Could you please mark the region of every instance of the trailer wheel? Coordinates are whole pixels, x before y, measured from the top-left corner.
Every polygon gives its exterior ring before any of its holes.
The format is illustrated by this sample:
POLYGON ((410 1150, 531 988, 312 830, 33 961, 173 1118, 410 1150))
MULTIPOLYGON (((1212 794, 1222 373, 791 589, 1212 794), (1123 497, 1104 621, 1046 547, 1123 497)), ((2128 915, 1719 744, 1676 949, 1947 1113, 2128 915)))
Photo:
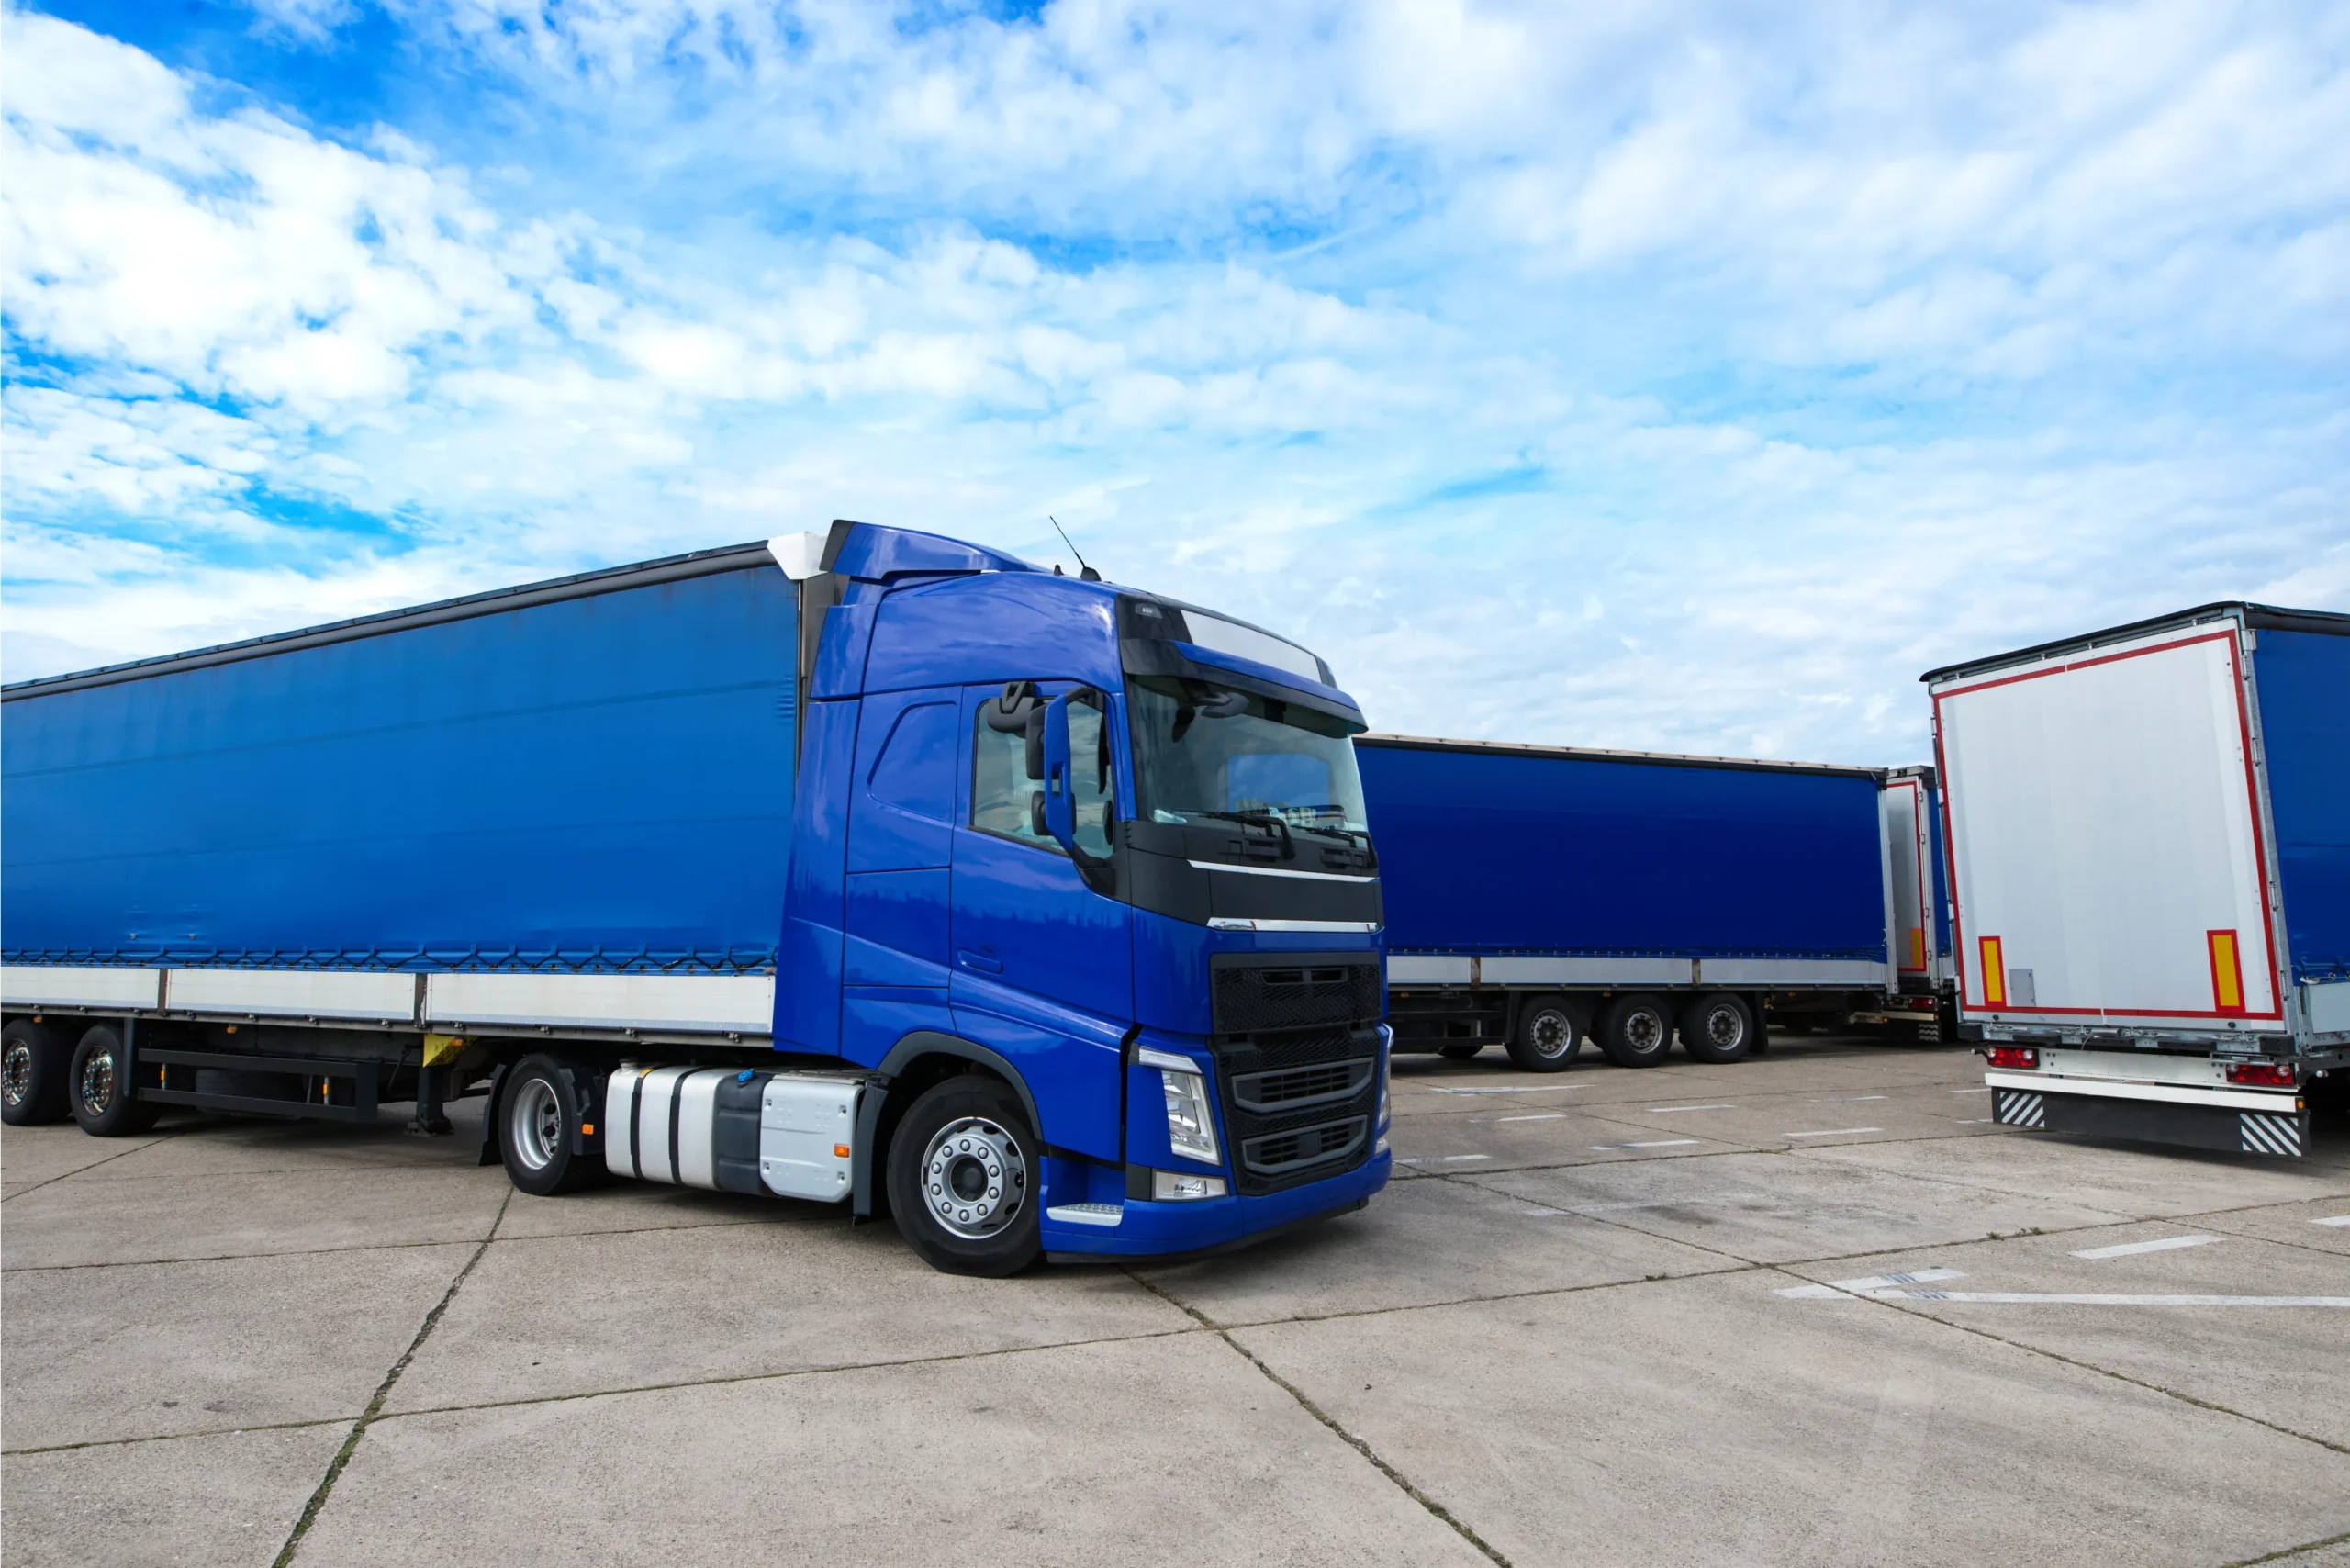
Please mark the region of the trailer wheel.
POLYGON ((0 1120, 12 1126, 56 1122, 69 1114, 66 1088, 69 1065, 63 1045, 48 1025, 29 1019, 21 1019, 8 1025, 0 1036, 0 1120))
POLYGON ((500 1156, 514 1188, 539 1196, 557 1195, 597 1184, 603 1168, 593 1155, 578 1152, 578 1135, 586 1114, 571 1073, 551 1056, 536 1054, 524 1058, 506 1079, 502 1097, 494 1114, 498 1117, 500 1156))
POLYGON ((965 1075, 934 1085, 909 1106, 888 1151, 888 1188, 892 1216, 908 1243, 926 1261, 944 1271, 990 1277, 1005 1277, 1027 1268, 1040 1256, 1041 1148, 1016 1096, 1007 1086, 990 1079, 965 1075))
POLYGON ((86 1134, 97 1137, 130 1137, 150 1130, 161 1114, 161 1105, 139 1101, 131 1079, 129 1057, 114 1026, 100 1024, 84 1032, 73 1056, 65 1087, 73 1117, 86 1134))
POLYGON ((1557 1072, 1571 1067, 1579 1052, 1583 1028, 1563 997, 1540 995, 1524 1002, 1507 1048, 1513 1062, 1522 1070, 1538 1072, 1557 1072))
POLYGON ((1712 1063, 1728 1063, 1741 1059, 1751 1052, 1754 1032, 1752 1019, 1744 1002, 1732 993, 1714 993, 1697 997, 1684 1009, 1679 1021, 1681 1037, 1684 1049, 1693 1059, 1712 1063))
POLYGON ((1462 1060, 1473 1058, 1483 1051, 1485 1043, 1480 1040, 1447 1044, 1438 1047, 1438 1055, 1450 1059, 1462 1060))
POLYGON ((1652 995, 1638 994, 1617 998, 1603 1017, 1598 1042, 1604 1053, 1619 1067, 1637 1068, 1654 1067, 1664 1061, 1673 1040, 1673 1022, 1662 998, 1652 995))

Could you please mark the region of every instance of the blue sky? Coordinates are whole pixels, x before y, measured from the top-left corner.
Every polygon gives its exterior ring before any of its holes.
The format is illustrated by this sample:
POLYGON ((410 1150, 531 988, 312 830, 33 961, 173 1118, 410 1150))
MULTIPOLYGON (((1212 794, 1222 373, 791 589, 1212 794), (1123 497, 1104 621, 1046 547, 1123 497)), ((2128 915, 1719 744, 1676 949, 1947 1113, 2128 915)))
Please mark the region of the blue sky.
POLYGON ((1063 559, 1049 512, 1108 575, 1258 619, 1322 651, 1381 729, 1889 764, 1928 755, 1919 672, 1935 664, 2221 598, 2350 610, 2350 12, 2326 4, 1652 6, 733 4, 733 0, 199 0, 6 8, 0 296, 6 351, 0 597, 9 679, 229 639, 566 571, 863 518, 961 533, 1043 560, 1063 559))

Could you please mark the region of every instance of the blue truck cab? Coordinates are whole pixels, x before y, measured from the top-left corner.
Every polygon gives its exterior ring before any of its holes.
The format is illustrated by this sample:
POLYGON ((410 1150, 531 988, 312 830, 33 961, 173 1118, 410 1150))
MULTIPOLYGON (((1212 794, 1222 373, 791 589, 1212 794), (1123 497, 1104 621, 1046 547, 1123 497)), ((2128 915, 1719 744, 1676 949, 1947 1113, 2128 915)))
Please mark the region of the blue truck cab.
POLYGON ((168 1105, 367 1121, 379 1102, 413 1100, 419 1130, 445 1130, 447 1100, 485 1094, 483 1156, 542 1195, 618 1177, 842 1203, 856 1216, 890 1215, 917 1251, 942 1269, 1001 1275, 1036 1260, 1164 1256, 1225 1248, 1364 1204, 1390 1176, 1381 889, 1351 742, 1364 720, 1319 657, 1286 639, 1212 611, 924 532, 844 521, 832 529, 6 689, 6 1114, 11 1123, 71 1115, 100 1136, 138 1130, 168 1105))
POLYGON ((855 524, 834 529, 819 563, 822 621, 807 696, 778 968, 775 1045, 874 1070, 861 1109, 866 1148, 901 1151, 859 1182, 860 1205, 882 1190, 917 1248, 956 1262, 988 1255, 1007 1215, 1009 1147, 1019 1129, 968 1108, 946 1120, 915 1109, 981 1073, 1002 1081, 1036 1141, 1026 1180, 1039 1187, 1039 1246, 1055 1256, 1145 1256, 1221 1246, 1363 1202, 1387 1180, 1379 889, 1349 740, 1364 721, 1320 659, 1290 642, 1195 607, 1035 568, 1010 556, 925 534, 855 524), (961 1119, 982 1140, 937 1177, 924 1150, 961 1119))

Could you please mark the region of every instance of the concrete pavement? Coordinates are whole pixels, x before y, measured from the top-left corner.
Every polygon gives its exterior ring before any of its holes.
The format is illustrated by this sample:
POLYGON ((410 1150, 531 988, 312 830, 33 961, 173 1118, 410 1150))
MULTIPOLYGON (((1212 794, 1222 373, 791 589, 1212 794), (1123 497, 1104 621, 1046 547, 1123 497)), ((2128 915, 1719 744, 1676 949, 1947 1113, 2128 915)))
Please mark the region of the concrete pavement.
POLYGON ((1005 1282, 936 1275, 893 1236, 813 1205, 624 1186, 554 1201, 526 1198, 470 1161, 478 1103, 461 1103, 453 1139, 405 1138, 393 1114, 369 1130, 175 1116, 150 1137, 107 1144, 63 1126, 0 1133, 0 1559, 14 1563, 778 1562, 1261 1563, 2243 1562, 2280 1551, 2288 1568, 2350 1562, 2350 1309, 2299 1304, 2349 1296, 2350 1210, 2350 1130, 2333 1123, 2300 1164, 2038 1137, 1993 1127, 1971 1054, 1813 1036, 1745 1064, 1522 1075, 1499 1059, 1398 1058, 1395 1183, 1363 1213, 1235 1255, 1169 1267, 1052 1269, 1005 1282))

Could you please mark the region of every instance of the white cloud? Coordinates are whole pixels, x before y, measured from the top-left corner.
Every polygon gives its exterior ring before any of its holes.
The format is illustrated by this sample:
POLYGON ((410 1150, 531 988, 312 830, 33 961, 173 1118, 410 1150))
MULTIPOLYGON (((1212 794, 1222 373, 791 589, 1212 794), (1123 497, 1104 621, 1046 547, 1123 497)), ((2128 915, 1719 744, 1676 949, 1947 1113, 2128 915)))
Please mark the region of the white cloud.
MULTIPOLYGON (((1107 571, 1285 628, 1323 650, 1386 727, 1534 739, 1908 762, 1925 746, 1913 676, 1927 664, 2233 593, 2350 606, 2339 381, 2350 328, 2350 21, 2331 10, 2186 1, 1932 13, 1403 4, 1228 9, 1064 0, 1035 24, 841 4, 403 1, 409 48, 461 82, 503 72, 499 117, 443 102, 437 148, 394 126, 339 133, 59 20, 6 15, 7 617, 10 675, 247 634, 537 576, 860 516, 943 529, 1058 559, 1048 510, 1107 571)), ((291 49, 356 13, 285 0, 263 18, 291 49)))

